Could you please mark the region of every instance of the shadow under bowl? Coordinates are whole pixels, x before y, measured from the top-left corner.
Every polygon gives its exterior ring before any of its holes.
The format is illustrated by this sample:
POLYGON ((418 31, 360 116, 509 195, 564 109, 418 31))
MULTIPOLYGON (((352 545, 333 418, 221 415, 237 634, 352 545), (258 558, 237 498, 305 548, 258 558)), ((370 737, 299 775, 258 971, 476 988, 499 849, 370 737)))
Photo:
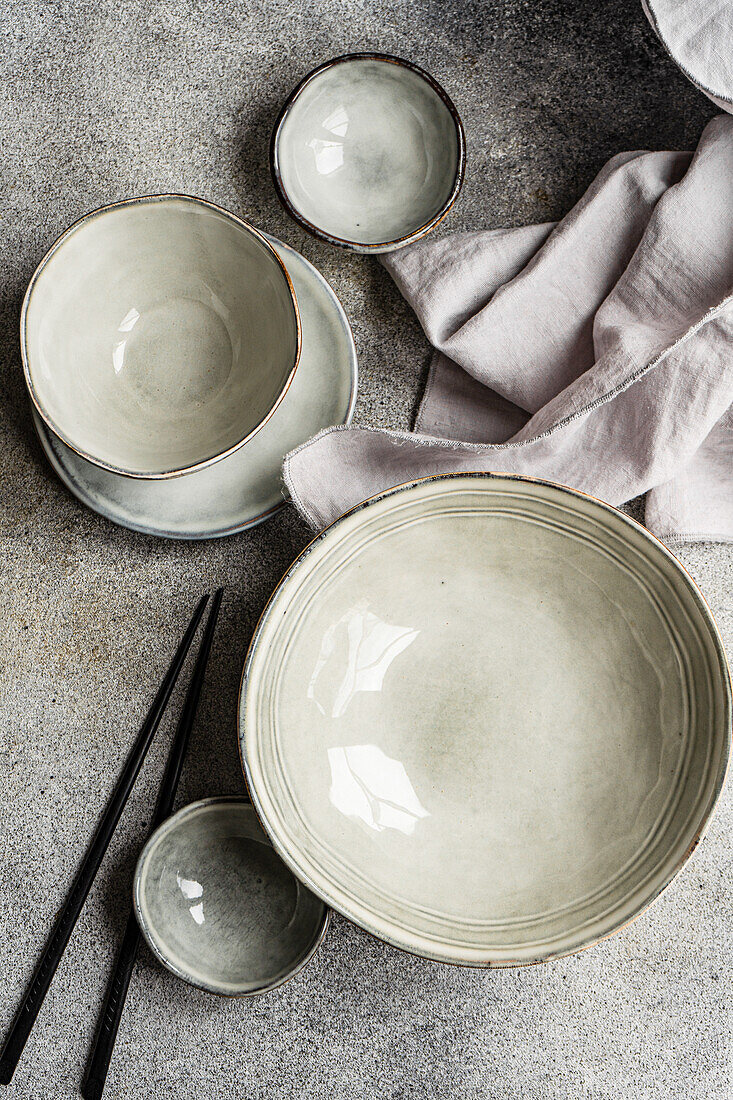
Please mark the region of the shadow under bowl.
POLYGON ((330 911, 297 880, 273 850, 251 805, 244 798, 220 797, 194 802, 171 817, 148 840, 139 858, 134 877, 133 904, 143 936, 157 959, 177 976, 202 990, 228 996, 254 995, 274 989, 298 972, 315 953, 325 934, 330 911))

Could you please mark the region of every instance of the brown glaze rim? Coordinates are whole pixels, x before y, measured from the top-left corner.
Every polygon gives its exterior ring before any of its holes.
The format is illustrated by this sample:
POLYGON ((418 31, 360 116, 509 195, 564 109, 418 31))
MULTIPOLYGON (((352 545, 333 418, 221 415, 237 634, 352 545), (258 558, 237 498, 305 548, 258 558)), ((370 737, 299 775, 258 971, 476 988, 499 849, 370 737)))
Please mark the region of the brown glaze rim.
POLYGON ((458 198, 465 176, 466 152, 466 142, 463 124, 457 109, 445 90, 429 73, 414 63, 393 55, 374 52, 358 52, 341 55, 328 61, 309 72, 292 91, 286 100, 276 120, 271 136, 269 160, 272 178, 279 200, 288 214, 309 233, 334 245, 364 254, 388 251, 417 241, 429 233, 446 217, 458 198), (296 101, 304 89, 319 76, 337 65, 365 60, 383 62, 408 69, 420 76, 438 96, 448 111, 455 126, 458 146, 454 180, 450 193, 438 212, 428 221, 409 233, 395 239, 376 243, 364 243, 330 234, 307 219, 294 205, 289 197, 281 176, 279 160, 279 144, 281 130, 296 101))
POLYGON ((252 806, 273 847, 299 880, 328 906, 372 937, 410 955, 443 965, 474 969, 503 969, 535 966, 573 956, 613 936, 631 924, 653 904, 669 886, 694 852, 706 832, 726 782, 730 763, 733 720, 733 698, 729 665, 716 620, 699 587, 685 567, 662 541, 635 519, 599 498, 557 482, 531 476, 495 471, 462 471, 417 478, 377 493, 346 511, 312 539, 290 565, 271 594, 259 618, 248 647, 241 679, 237 705, 237 738, 240 761, 252 806), (421 484, 440 481, 448 482, 464 478, 488 481, 500 479, 549 486, 572 497, 593 502, 603 510, 618 517, 648 540, 685 578, 708 626, 718 659, 725 690, 724 713, 725 742, 724 761, 712 791, 708 810, 703 815, 687 849, 660 886, 634 913, 615 928, 581 942, 570 950, 553 952, 527 960, 486 959, 471 961, 440 958, 414 950, 366 927, 350 913, 336 904, 296 868, 294 859, 272 835, 258 802, 243 746, 242 713, 252 661, 264 621, 280 589, 318 543, 345 520, 372 504, 421 484))
MULTIPOLYGON (((138 895, 138 868, 146 851, 159 829, 168 824, 172 818, 168 818, 147 838, 138 858, 133 876, 132 899, 133 910, 141 933, 152 954, 164 967, 181 980, 195 988, 227 1000, 259 997, 281 987, 297 975, 310 961, 322 945, 330 923, 331 911, 319 896, 315 895, 323 904, 324 914, 312 945, 300 961, 280 979, 255 990, 229 993, 215 989, 192 979, 181 970, 170 963, 149 935, 147 924, 142 916, 138 895)), ((186 811, 218 803, 238 803, 253 810, 256 820, 261 824, 259 816, 250 800, 244 795, 220 795, 200 799, 183 806, 171 816, 175 817, 186 811)), ((293 875, 302 886, 307 888, 298 877, 293 875)), ((290 867, 286 864, 288 871, 292 874, 290 867)))
POLYGON ((182 476, 211 465, 232 454, 249 441, 270 419, 282 401, 293 380, 300 359, 302 344, 302 329, 299 309, 293 284, 285 265, 263 233, 246 221, 215 203, 183 193, 162 193, 129 198, 101 206, 80 217, 58 236, 35 269, 25 293, 20 316, 20 348, 25 380, 33 404, 42 420, 51 432, 79 456, 92 464, 115 474, 141 480, 162 480, 182 476), (120 208, 180 200, 213 211, 254 237, 274 259, 285 279, 294 313, 296 325, 296 345, 294 361, 283 386, 274 403, 264 417, 246 436, 224 451, 187 466, 163 471, 141 472, 124 469, 88 453, 75 444, 56 423, 43 406, 34 387, 27 344, 27 313, 37 281, 52 257, 72 234, 84 224, 120 208))

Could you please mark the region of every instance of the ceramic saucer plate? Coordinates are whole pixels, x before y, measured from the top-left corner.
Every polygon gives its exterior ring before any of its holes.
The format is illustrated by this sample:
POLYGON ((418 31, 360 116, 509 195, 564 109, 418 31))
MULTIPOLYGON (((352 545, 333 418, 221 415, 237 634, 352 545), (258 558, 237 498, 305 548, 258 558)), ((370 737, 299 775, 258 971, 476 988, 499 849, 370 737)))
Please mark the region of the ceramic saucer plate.
POLYGON ((140 929, 154 954, 173 974, 206 991, 231 996, 254 995, 277 987, 302 968, 317 949, 324 937, 329 917, 327 908, 293 876, 271 847, 250 804, 241 798, 210 798, 189 805, 168 819, 150 838, 140 856, 134 877, 133 902, 140 929))
POLYGON ((122 201, 91 212, 68 229, 53 245, 33 275, 21 309, 20 337, 24 372, 31 399, 50 430, 83 457, 101 467, 129 477, 164 479, 189 473, 228 456, 254 436, 277 408, 294 377, 301 350, 300 318, 291 280, 277 253, 259 231, 216 205, 185 195, 154 195, 122 201))
POLYGON ((277 121, 271 143, 271 171, 278 196, 289 214, 311 233, 327 241, 363 253, 387 252, 425 237, 446 215, 458 196, 465 170, 465 138, 458 112, 443 88, 427 73, 410 62, 385 54, 350 54, 331 60, 310 73, 291 94, 277 121))
POLYGON ((611 507, 562 486, 518 477, 470 473, 426 479, 376 497, 338 520, 303 552, 277 588, 256 631, 245 666, 240 704, 241 750, 252 800, 274 845, 295 874, 331 906, 387 942, 435 960, 483 966, 530 964, 576 951, 621 928, 651 902, 684 864, 702 834, 723 784, 730 747, 731 687, 721 640, 700 592, 673 556, 647 530, 611 507))
POLYGON ((268 423, 243 448, 209 468, 167 481, 143 481, 116 475, 87 462, 46 429, 34 411, 34 420, 44 451, 60 479, 80 501, 117 524, 146 533, 177 539, 199 539, 230 535, 261 522, 284 505, 280 468, 285 454, 328 425, 350 422, 357 391, 357 358, 352 334, 342 307, 328 283, 305 258, 287 245, 269 238, 293 280, 301 314, 302 348, 300 363, 288 392, 268 423))

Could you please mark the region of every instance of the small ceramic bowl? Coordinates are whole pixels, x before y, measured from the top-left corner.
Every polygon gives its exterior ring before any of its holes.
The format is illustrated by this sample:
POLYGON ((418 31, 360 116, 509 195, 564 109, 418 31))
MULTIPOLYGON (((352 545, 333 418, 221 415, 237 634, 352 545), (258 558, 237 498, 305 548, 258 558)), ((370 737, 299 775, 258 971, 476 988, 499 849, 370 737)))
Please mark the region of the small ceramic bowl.
POLYGON ((86 460, 115 473, 141 478, 166 478, 202 468, 236 451, 263 426, 278 406, 294 375, 300 352, 300 320, 292 283, 280 258, 260 232, 217 206, 188 196, 164 195, 132 199, 102 208, 81 219, 58 239, 36 270, 25 297, 21 317, 21 348, 26 379, 35 408, 50 430, 86 460))
POLYGON ((460 191, 465 167, 465 136, 459 116, 449 96, 431 76, 413 64, 390 55, 349 54, 330 61, 311 72, 290 95, 276 123, 271 142, 271 168, 278 195, 291 216, 313 234, 332 243, 365 253, 387 252, 423 237, 445 217, 460 191))
POLYGON ((329 909, 295 878, 270 845, 250 804, 241 797, 210 798, 190 804, 168 819, 148 840, 139 858, 134 878, 133 903, 143 936, 159 961, 177 976, 203 990, 229 996, 255 995, 275 988, 299 971, 316 951, 324 936, 329 918, 329 909))

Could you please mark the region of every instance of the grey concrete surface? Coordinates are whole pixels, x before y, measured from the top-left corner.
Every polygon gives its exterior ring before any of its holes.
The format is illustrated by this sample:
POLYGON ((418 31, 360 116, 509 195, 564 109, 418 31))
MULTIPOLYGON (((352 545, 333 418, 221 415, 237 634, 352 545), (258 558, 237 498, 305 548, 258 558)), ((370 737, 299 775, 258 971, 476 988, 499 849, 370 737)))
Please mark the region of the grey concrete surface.
MULTIPOLYGON (((18 355, 17 320, 25 285, 47 246, 75 217, 100 204, 143 192, 181 190, 219 202, 303 250, 333 283, 354 326, 362 371, 357 417, 361 423, 408 426, 423 379, 428 350, 415 321, 376 261, 342 254, 304 235, 280 210, 265 168, 269 130, 286 92, 311 66, 348 49, 379 48, 409 57, 431 70, 454 97, 466 124, 470 164, 465 191, 443 230, 516 224, 560 216, 610 155, 625 148, 692 147, 714 107, 684 81, 655 39, 636 0, 128 0, 115 1, 2 0, 0 75, 0 555, 3 582, 0 624, 0 1029, 8 1025, 42 942, 153 690, 198 593, 219 583, 228 586, 222 620, 179 801, 243 790, 235 738, 235 703, 241 664, 253 625, 275 581, 309 536, 291 509, 256 530, 220 543, 174 544, 123 531, 82 508, 53 478, 32 433, 18 355)), ((336 917, 320 954, 294 982, 256 1001, 221 1001, 182 985, 141 951, 105 1096, 134 1099, 311 1097, 325 1100, 539 1098, 730 1100, 732 1061, 730 796, 728 792, 698 853, 660 900, 628 929, 577 957, 540 967, 489 973, 443 967, 401 954, 336 917)), ((126 914, 131 870, 141 844, 171 724, 151 754, 6 1097, 40 1100, 76 1096, 113 951, 126 914)), ((697 544, 679 552, 711 603, 729 648, 733 643, 733 554, 730 548, 697 544)))

